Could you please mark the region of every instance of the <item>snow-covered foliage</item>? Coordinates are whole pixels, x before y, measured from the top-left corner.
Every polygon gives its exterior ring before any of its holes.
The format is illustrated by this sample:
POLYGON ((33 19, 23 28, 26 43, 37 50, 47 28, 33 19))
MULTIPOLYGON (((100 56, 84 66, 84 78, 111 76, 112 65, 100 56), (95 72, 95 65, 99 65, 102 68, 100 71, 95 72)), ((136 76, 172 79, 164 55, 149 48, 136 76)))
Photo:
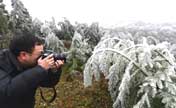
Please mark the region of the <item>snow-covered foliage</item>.
POLYGON ((13 11, 12 9, 11 14, 10 20, 15 29, 14 31, 22 31, 24 30, 27 31, 25 30, 30 31, 32 28, 32 18, 29 13, 27 9, 24 7, 23 3, 19 0, 11 0, 12 4, 13 11))
POLYGON ((103 38, 104 32, 103 28, 99 27, 99 24, 97 23, 93 23, 89 26, 86 24, 81 24, 77 23, 76 28, 75 30, 81 35, 83 40, 86 40, 88 44, 92 49, 93 51, 93 48, 97 45, 101 38, 102 36, 103 38))
POLYGON ((67 40, 72 40, 75 30, 74 24, 73 26, 68 19, 64 18, 64 21, 59 22, 58 25, 58 31, 57 29, 56 34, 59 39, 65 40, 69 41, 67 40))
MULTIPOLYGON (((103 35, 103 30, 100 29, 97 23, 94 23, 89 26, 86 24, 81 24, 77 23, 76 26, 72 26, 70 24, 68 21, 65 21, 65 23, 60 23, 62 24, 61 31, 63 28, 64 27, 66 31, 71 31, 63 34, 69 35, 72 34, 73 29, 74 31, 74 33, 71 40, 69 49, 67 53, 68 63, 68 71, 77 70, 82 71, 87 60, 91 55, 93 50, 93 49, 103 35), (73 28, 71 27, 74 27, 74 30, 73 28), (67 27, 68 26, 70 27, 67 27)), ((69 42, 68 40, 67 42, 69 42)))
POLYGON ((54 33, 49 33, 45 39, 46 41, 46 48, 53 51, 61 53, 62 52, 66 51, 65 47, 64 46, 63 41, 59 40, 55 35, 54 33))
POLYGON ((43 34, 45 38, 46 42, 46 49, 48 49, 59 53, 67 51, 66 50, 66 49, 64 45, 63 41, 62 41, 57 37, 56 36, 54 32, 55 29, 57 29, 55 25, 54 19, 53 21, 49 22, 45 22, 43 26, 41 27, 41 31, 43 34))
POLYGON ((5 35, 8 31, 8 27, 9 29, 8 24, 8 22, 9 18, 8 20, 9 15, 7 10, 5 8, 5 4, 3 4, 3 0, 0 0, 0 38, 4 37, 4 33, 5 35))
POLYGON ((85 63, 90 56, 91 56, 93 49, 103 35, 103 30, 100 30, 100 29, 97 23, 94 23, 89 26, 86 24, 77 24, 77 26, 75 28, 74 36, 73 36, 71 45, 70 49, 70 53, 72 57, 70 58, 76 58, 82 62, 83 63, 85 63))
POLYGON ((73 56, 70 58, 76 58, 85 63, 88 58, 90 57, 92 50, 90 45, 88 44, 87 39, 84 39, 82 35, 77 32, 75 32, 74 36, 73 36, 71 45, 70 50, 71 55, 69 56, 73 56))
POLYGON ((44 23, 42 22, 37 18, 35 18, 32 22, 33 28, 32 32, 36 34, 34 35, 41 36, 42 34, 41 29, 44 23))
POLYGON ((96 81, 100 79, 100 75, 102 72, 107 80, 108 78, 109 91, 111 95, 113 102, 113 108, 176 108, 176 87, 175 83, 176 79, 175 66, 175 60, 174 56, 170 53, 172 49, 171 48, 171 44, 167 42, 158 43, 156 42, 148 44, 148 38, 142 38, 142 42, 141 39, 138 45, 133 42, 134 38, 129 34, 127 35, 123 33, 116 35, 110 35, 106 34, 101 40, 95 48, 92 55, 88 60, 85 67, 84 72, 84 84, 86 87, 92 84, 93 77, 96 81), (123 39, 118 38, 123 34, 123 39), (129 38, 125 38, 124 36, 126 36, 129 38))
MULTIPOLYGON (((123 39, 125 37, 129 39, 130 37, 130 40, 134 41, 135 44, 142 43, 140 42, 142 37, 146 37, 148 41, 148 44, 156 44, 160 42, 166 41, 172 44, 172 46, 176 46, 173 44, 176 44, 176 23, 170 23, 156 24, 140 22, 135 22, 137 23, 128 23, 127 25, 119 26, 113 29, 111 29, 109 30, 112 37, 114 35, 120 34, 120 37, 118 38, 123 39), (126 35, 123 35, 124 34, 126 35)), ((171 52, 176 56, 176 47, 171 47, 174 49, 171 52)))

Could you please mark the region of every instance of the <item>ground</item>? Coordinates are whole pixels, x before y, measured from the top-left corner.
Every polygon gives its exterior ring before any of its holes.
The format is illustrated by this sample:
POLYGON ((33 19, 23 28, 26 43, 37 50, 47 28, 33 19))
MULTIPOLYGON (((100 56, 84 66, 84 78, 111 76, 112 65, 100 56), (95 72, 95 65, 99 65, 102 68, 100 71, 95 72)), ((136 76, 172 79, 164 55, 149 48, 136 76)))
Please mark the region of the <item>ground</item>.
MULTIPOLYGON (((57 93, 57 97, 54 102, 50 103, 52 104, 47 104, 42 100, 38 90, 37 89, 36 99, 36 103, 35 108, 112 108, 112 103, 108 90, 107 81, 103 78, 101 78, 101 80, 97 82, 93 82, 93 85, 89 87, 85 88, 83 84, 82 74, 81 76, 71 76, 67 73, 66 73, 62 75, 62 76, 59 83, 56 86, 57 93)), ((46 98, 50 98, 52 95, 52 89, 41 88, 44 92, 45 99, 46 98)))

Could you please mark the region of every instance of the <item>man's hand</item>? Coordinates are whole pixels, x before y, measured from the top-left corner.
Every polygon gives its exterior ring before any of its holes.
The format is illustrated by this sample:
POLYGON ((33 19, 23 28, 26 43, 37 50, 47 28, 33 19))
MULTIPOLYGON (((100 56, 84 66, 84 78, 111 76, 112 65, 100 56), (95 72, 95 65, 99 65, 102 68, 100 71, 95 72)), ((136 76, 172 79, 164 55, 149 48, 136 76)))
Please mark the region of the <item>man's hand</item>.
POLYGON ((55 64, 51 66, 51 69, 55 71, 56 70, 58 70, 63 64, 64 66, 64 60, 58 60, 53 63, 55 64))
POLYGON ((54 64, 55 66, 54 57, 53 59, 53 54, 50 54, 50 55, 43 59, 42 58, 42 57, 39 58, 37 62, 38 62, 38 66, 39 65, 45 69, 46 70, 47 70, 53 67, 54 64))

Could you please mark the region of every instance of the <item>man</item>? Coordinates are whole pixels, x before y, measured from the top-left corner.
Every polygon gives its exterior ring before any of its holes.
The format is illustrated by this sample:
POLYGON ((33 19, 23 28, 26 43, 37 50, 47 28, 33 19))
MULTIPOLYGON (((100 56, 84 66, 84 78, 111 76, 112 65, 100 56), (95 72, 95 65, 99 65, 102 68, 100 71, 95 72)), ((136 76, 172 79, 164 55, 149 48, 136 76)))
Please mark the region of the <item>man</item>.
POLYGON ((61 67, 64 63, 65 62, 60 60, 54 61, 53 56, 52 54, 42 59, 41 55, 44 51, 44 46, 42 41, 38 38, 29 33, 25 32, 27 33, 19 34, 13 38, 10 44, 9 49, 0 51, 0 108, 34 108, 35 100, 35 94, 37 87, 41 86, 44 87, 52 87, 58 83, 61 73, 61 67))

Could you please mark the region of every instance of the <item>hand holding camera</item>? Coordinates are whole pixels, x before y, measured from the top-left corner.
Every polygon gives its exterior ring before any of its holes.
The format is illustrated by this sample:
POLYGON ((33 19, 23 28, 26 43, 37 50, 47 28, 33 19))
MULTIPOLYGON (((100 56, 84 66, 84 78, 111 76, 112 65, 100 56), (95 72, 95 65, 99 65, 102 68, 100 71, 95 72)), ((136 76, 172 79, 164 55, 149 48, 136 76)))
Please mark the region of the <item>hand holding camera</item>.
POLYGON ((40 57, 38 60, 38 65, 39 65, 45 69, 46 70, 50 69, 55 63, 53 62, 55 62, 53 56, 53 54, 51 54, 45 58, 40 57))
POLYGON ((65 55, 61 54, 58 54, 54 52, 50 51, 46 50, 48 51, 45 51, 45 53, 41 55, 41 56, 38 60, 38 65, 42 66, 44 69, 48 70, 49 69, 56 70, 60 68, 66 61, 66 59, 65 55))

